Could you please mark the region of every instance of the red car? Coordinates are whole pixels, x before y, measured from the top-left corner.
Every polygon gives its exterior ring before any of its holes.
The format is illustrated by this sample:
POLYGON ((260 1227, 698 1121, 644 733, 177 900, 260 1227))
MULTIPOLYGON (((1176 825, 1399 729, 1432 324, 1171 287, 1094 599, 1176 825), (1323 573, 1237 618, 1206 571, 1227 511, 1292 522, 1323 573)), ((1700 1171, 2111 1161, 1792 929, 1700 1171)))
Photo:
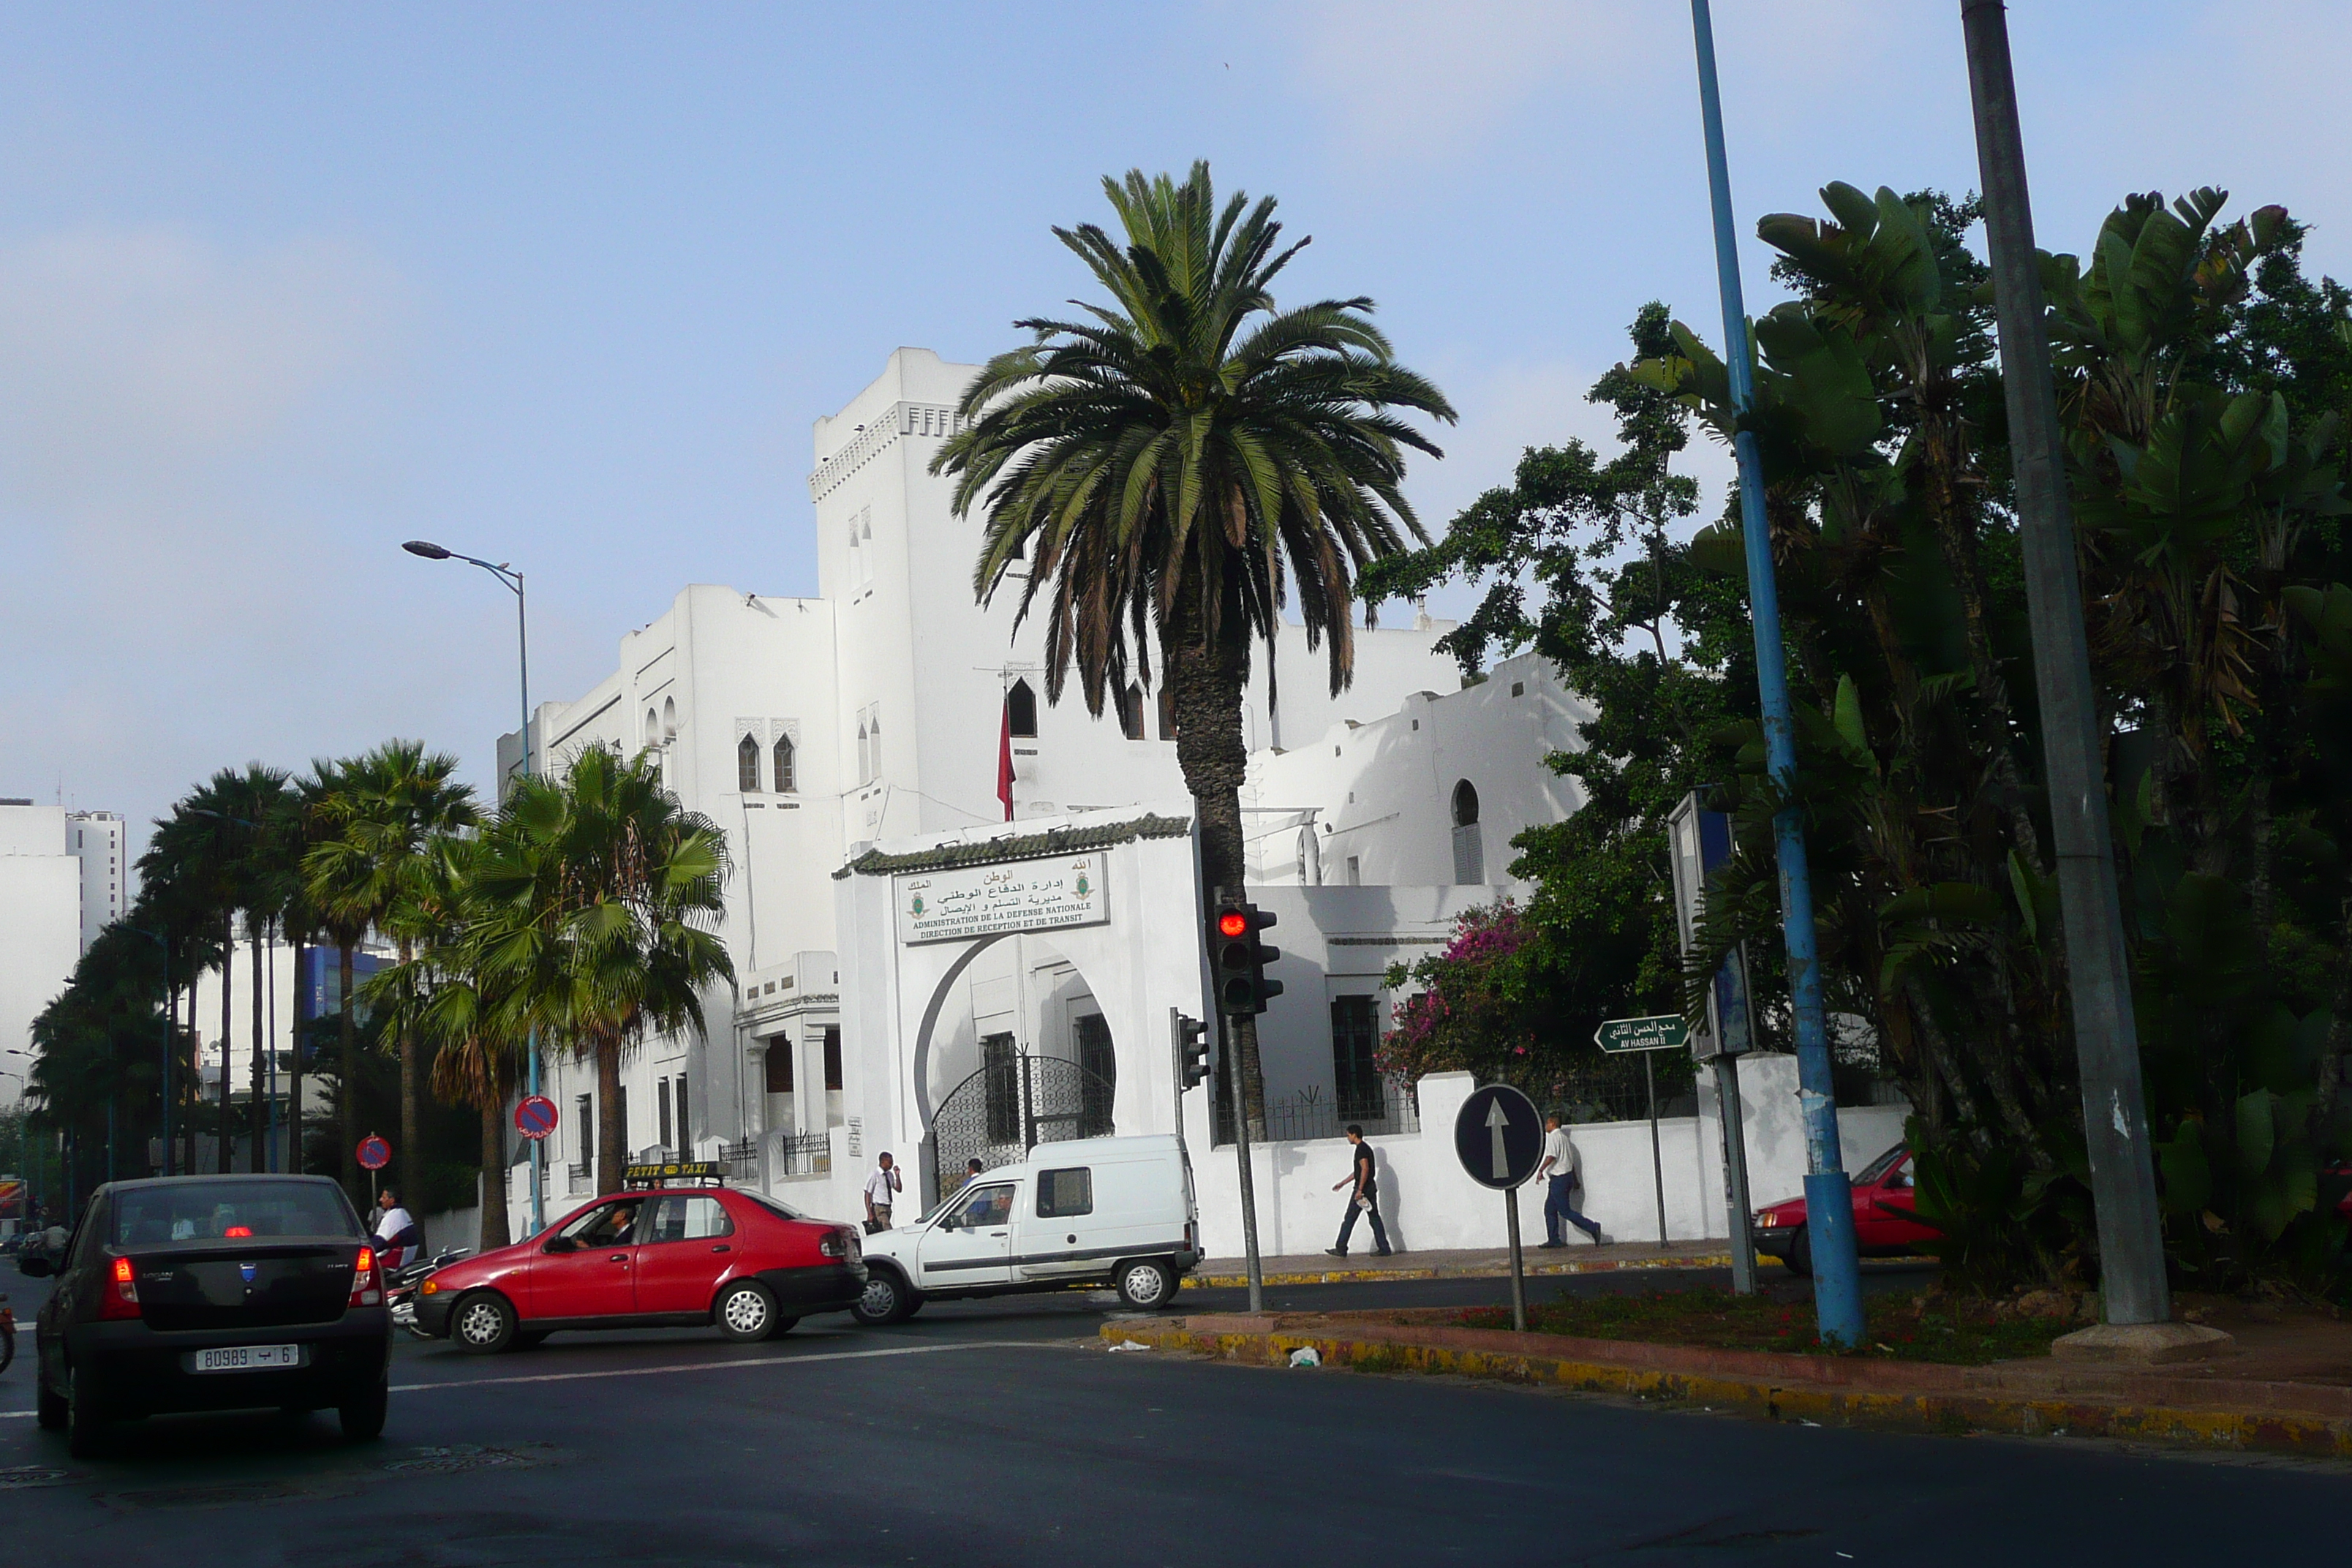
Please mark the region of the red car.
MULTIPOLYGON (((1852 1177, 1852 1203, 1858 1253, 1865 1257, 1904 1256, 1917 1253, 1920 1244, 1940 1234, 1916 1216, 1915 1184, 1909 1150, 1898 1143, 1852 1177)), ((1812 1275, 1807 1200, 1801 1196, 1760 1210, 1753 1218, 1754 1245, 1758 1253, 1780 1258, 1801 1279, 1812 1275)))
POLYGON ((470 1352, 486 1354, 532 1345, 557 1331, 714 1325, 731 1341, 757 1341, 787 1331, 804 1315, 849 1309, 863 1294, 866 1275, 857 1227, 811 1220, 764 1194, 724 1188, 716 1163, 673 1163, 628 1170, 623 1194, 603 1197, 572 1213, 534 1237, 445 1267, 420 1283, 415 1301, 417 1329, 470 1352))

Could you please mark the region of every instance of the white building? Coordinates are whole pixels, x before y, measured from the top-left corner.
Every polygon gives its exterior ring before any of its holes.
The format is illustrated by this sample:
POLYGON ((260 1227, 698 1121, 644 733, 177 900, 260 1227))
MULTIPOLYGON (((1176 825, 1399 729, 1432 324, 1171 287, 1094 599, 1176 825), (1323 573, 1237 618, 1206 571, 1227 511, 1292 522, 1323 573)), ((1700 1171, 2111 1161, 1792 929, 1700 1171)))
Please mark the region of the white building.
POLYGON ((69 813, 61 806, 38 806, 27 798, 0 799, 0 1105, 20 1098, 32 1057, 28 1035, 33 1019, 67 986, 77 960, 108 922, 121 915, 124 901, 123 822, 115 813, 69 813))

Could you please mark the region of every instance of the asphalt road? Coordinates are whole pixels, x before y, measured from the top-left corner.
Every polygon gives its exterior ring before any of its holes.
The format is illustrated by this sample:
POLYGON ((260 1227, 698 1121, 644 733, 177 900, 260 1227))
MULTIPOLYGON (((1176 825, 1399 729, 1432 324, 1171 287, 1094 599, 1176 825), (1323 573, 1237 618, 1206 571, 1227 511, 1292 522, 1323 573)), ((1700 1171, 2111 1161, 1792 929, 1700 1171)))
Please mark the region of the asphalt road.
MULTIPOLYGON (((1072 1296, 936 1306, 892 1331, 859 1331, 845 1318, 811 1321, 782 1341, 733 1347, 703 1331, 559 1337, 536 1351, 487 1361, 404 1340, 385 1439, 346 1447, 329 1416, 160 1418, 123 1428, 115 1454, 84 1465, 30 1421, 29 1359, 0 1380, 0 1536, 8 1562, 122 1564, 152 1551, 184 1562, 477 1564, 511 1563, 887 1564, 1465 1563, 2165 1563, 2336 1552, 2352 1498, 2352 1468, 2182 1457, 2087 1443, 1913 1437, 1818 1428, 1439 1378, 1252 1369, 1101 1348, 1102 1304, 1072 1296)), ((1301 1307, 1494 1300, 1496 1280, 1282 1288, 1278 1302, 1301 1307)), ((1539 1289, 1623 1288, 1622 1280, 1542 1280, 1539 1289)), ((22 1317, 37 1293, 7 1279, 22 1317)))

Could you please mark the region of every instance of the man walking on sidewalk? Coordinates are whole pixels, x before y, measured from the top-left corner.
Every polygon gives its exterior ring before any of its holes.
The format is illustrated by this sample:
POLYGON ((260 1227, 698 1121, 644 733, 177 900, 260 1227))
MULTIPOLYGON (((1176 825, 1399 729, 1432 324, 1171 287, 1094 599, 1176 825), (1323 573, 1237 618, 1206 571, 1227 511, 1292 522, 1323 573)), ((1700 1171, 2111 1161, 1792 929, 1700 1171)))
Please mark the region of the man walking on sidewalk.
POLYGON ((1596 1247, 1604 1243, 1601 1227, 1575 1208, 1581 1196, 1580 1157, 1560 1115, 1554 1113, 1546 1116, 1546 1137, 1543 1155, 1536 1174, 1549 1183, 1544 1210, 1548 1239, 1540 1245, 1541 1248, 1564 1247, 1563 1220, 1583 1231, 1596 1247))
POLYGON ((1346 1258, 1349 1241, 1360 1213, 1368 1216, 1379 1257, 1392 1255, 1377 1206, 1377 1188, 1373 1151, 1364 1140, 1361 1126, 1350 1123, 1345 1131, 1354 1152, 1351 1174, 1334 1184, 1334 1191, 1353 1184, 1336 1247, 1326 1251, 1331 1256, 1346 1258))
POLYGON ((864 1189, 864 1197, 867 1215, 866 1234, 875 1234, 890 1229, 895 1194, 903 1190, 902 1178, 894 1166, 892 1154, 886 1152, 879 1154, 877 1169, 870 1173, 864 1189))

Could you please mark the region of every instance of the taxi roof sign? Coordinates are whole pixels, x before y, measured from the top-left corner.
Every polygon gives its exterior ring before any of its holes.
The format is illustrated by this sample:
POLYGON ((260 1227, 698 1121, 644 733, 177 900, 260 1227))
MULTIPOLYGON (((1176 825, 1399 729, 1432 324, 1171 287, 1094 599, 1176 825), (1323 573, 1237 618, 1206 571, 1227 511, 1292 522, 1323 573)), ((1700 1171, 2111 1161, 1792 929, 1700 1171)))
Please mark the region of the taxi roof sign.
POLYGON ((630 1164, 624 1168, 623 1184, 625 1187, 646 1187, 685 1183, 723 1184, 724 1174, 722 1165, 717 1161, 672 1161, 660 1163, 630 1164))

